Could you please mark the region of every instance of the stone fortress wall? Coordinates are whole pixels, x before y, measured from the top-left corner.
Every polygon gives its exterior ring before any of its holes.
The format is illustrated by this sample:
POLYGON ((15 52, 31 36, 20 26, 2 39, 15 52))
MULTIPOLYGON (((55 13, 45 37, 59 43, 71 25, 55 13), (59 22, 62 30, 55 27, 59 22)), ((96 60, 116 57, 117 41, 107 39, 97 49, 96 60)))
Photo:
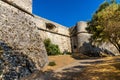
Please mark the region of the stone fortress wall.
POLYGON ((32 13, 32 0, 2 0, 4 1, 11 4, 12 5, 14 5, 28 12, 32 13))
MULTIPOLYGON (((87 23, 83 21, 77 23, 74 27, 68 28, 67 27, 54 22, 32 14, 32 0, 21 0, 23 1, 15 0, 1 0, 2 3, 2 1, 4 2, 10 6, 10 7, 14 6, 16 9, 9 8, 14 12, 14 10, 16 14, 21 13, 21 15, 30 16, 30 18, 29 18, 36 26, 37 31, 39 34, 41 38, 42 42, 46 39, 49 38, 51 39, 52 43, 57 44, 59 47, 61 51, 62 52, 66 51, 76 53, 80 53, 80 51, 84 51, 80 49, 80 47, 90 42, 89 41, 88 39, 90 38, 91 34, 87 33, 88 32, 84 29, 87 27, 87 23)), ((29 23, 28 26, 29 26, 33 23, 29 23)), ((6 15, 6 17, 8 17, 11 15, 6 15)), ((116 51, 112 46, 112 49, 110 50, 114 49, 116 51)), ((105 48, 105 44, 107 44, 106 42, 104 45, 105 48)), ((81 48, 85 50, 87 49, 81 48)), ((11 17, 16 17, 14 16, 13 16, 11 17)), ((22 18, 21 19, 22 21, 22 18)))
POLYGON ((11 50, 12 48, 12 51, 16 51, 22 53, 23 53, 29 57, 35 64, 37 68, 37 69, 41 70, 42 67, 46 65, 47 62, 48 64, 47 54, 41 37, 39 32, 38 31, 37 27, 38 27, 35 22, 34 20, 34 16, 28 13, 23 9, 25 8, 21 9, 19 8, 20 6, 20 4, 18 8, 18 6, 15 6, 20 3, 15 3, 17 4, 15 5, 11 4, 12 3, 7 0, 0 0, 0 47, 2 47, 3 48, 5 52, 11 50))
POLYGON ((72 52, 76 53, 80 53, 80 47, 83 46, 84 43, 89 43, 89 39, 91 35, 92 34, 90 34, 86 31, 87 23, 88 22, 81 21, 79 22, 75 25, 75 26, 70 29, 71 33, 71 44, 72 42, 71 46, 72 44, 72 49, 73 51, 72 52))
POLYGON ((43 41, 48 38, 50 38, 51 42, 58 45, 61 51, 62 52, 66 51, 71 52, 71 46, 70 39, 69 28, 66 27, 52 21, 42 18, 32 14, 32 0, 20 0, 22 1, 18 0, 2 0, 5 2, 11 5, 11 6, 15 6, 17 8, 30 15, 33 16, 32 22, 33 20, 37 26, 38 31, 42 39, 42 41, 43 41), (50 24, 51 26, 48 25, 50 24))
POLYGON ((9 79, 14 80, 18 80, 18 75, 20 79, 24 77, 33 74, 37 69, 37 71, 41 71, 44 66, 48 63, 48 58, 46 50, 44 45, 43 42, 45 39, 50 38, 52 42, 53 43, 58 45, 61 51, 62 52, 66 51, 74 53, 82 53, 95 52, 101 50, 107 50, 108 52, 117 53, 116 51, 117 51, 113 45, 109 43, 105 43, 97 48, 92 47, 89 43, 89 39, 91 35, 92 34, 86 33, 88 32, 84 29, 87 27, 87 23, 85 22, 78 22, 76 26, 69 28, 66 27, 54 22, 37 16, 32 14, 32 0, 0 0, 0 48, 1 48, 5 51, 1 54, 3 54, 3 56, 0 55, 0 63, 5 63, 1 61, 1 58, 6 59, 4 60, 8 62, 7 64, 9 65, 4 65, 2 69, 8 72, 3 72, 4 78, 6 78, 1 80, 8 80, 9 79), (16 75, 12 75, 13 72, 16 75))
POLYGON ((117 49, 115 48, 113 44, 104 42, 104 43, 98 45, 95 43, 96 46, 92 46, 91 41, 90 43, 90 39, 92 35, 93 34, 88 33, 86 29, 87 27, 87 22, 81 21, 77 23, 76 26, 75 26, 70 29, 71 33, 70 31, 71 35, 71 40, 72 52, 75 53, 84 53, 82 54, 90 53, 91 55, 91 53, 95 54, 99 53, 98 54, 106 53, 110 55, 119 55, 119 53, 117 49))
POLYGON ((52 43, 57 44, 59 47, 61 52, 65 52, 66 51, 71 52, 71 44, 70 37, 69 28, 66 27, 59 24, 46 19, 36 16, 35 17, 36 21, 35 21, 38 26, 38 29, 43 41, 48 38, 50 39, 52 43))

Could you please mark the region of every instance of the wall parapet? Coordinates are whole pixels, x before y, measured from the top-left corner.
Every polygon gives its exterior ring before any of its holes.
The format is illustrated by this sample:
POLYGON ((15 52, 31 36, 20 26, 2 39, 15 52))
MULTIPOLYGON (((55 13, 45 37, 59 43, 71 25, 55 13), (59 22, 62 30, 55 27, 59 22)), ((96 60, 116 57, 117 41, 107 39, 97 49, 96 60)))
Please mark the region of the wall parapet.
POLYGON ((31 11, 28 11, 22 7, 21 7, 16 4, 11 2, 12 1, 6 0, 0 0, 18 9, 32 16, 34 16, 31 11))

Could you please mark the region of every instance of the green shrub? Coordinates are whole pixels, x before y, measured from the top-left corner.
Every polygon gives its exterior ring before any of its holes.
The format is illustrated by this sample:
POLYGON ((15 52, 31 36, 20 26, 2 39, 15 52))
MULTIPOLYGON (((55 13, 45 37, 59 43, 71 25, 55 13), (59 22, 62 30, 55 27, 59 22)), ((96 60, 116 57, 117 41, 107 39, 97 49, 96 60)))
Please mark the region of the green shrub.
POLYGON ((67 52, 66 54, 71 55, 72 53, 71 52, 67 52))
POLYGON ((48 65, 51 66, 55 66, 56 64, 53 60, 51 63, 50 61, 48 65))
POLYGON ((61 54, 60 50, 58 46, 59 45, 52 44, 50 39, 48 38, 49 39, 45 39, 44 42, 45 47, 48 55, 57 55, 61 54))
POLYGON ((64 50, 63 53, 63 55, 71 55, 72 53, 66 50, 64 50))

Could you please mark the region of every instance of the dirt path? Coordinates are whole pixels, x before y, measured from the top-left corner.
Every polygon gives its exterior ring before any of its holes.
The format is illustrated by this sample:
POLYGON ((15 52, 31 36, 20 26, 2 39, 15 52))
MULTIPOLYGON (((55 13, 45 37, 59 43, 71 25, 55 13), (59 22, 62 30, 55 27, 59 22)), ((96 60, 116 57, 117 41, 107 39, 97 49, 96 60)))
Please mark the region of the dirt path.
POLYGON ((100 63, 105 62, 103 61, 108 59, 100 58, 102 59, 92 59, 78 60, 77 61, 73 63, 68 65, 61 68, 56 69, 58 70, 50 71, 46 72, 46 79, 44 80, 84 80, 82 79, 74 79, 75 76, 82 72, 85 68, 94 64, 102 64, 100 63))
POLYGON ((99 64, 103 62, 105 60, 102 58, 100 59, 88 59, 82 60, 78 60, 75 62, 71 64, 58 69, 53 72, 66 72, 70 71, 71 72, 76 71, 74 72, 79 72, 84 68, 93 64, 99 64))
POLYGON ((47 71, 44 72, 42 77, 44 78, 42 79, 40 79, 41 77, 39 73, 37 73, 33 76, 37 75, 37 78, 34 80, 120 80, 120 56, 116 57, 113 57, 94 59, 77 60, 74 62, 70 64, 63 67, 47 71))

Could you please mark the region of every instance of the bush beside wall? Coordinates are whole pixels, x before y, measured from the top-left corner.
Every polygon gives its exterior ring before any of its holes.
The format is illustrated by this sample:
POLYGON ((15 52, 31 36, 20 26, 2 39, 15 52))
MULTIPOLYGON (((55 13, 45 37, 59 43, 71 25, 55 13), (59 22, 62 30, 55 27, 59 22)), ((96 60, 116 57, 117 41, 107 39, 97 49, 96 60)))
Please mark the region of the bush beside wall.
POLYGON ((45 47, 48 55, 57 55, 61 54, 59 47, 59 46, 52 43, 51 44, 51 40, 48 38, 49 39, 45 39, 44 42, 45 47))

